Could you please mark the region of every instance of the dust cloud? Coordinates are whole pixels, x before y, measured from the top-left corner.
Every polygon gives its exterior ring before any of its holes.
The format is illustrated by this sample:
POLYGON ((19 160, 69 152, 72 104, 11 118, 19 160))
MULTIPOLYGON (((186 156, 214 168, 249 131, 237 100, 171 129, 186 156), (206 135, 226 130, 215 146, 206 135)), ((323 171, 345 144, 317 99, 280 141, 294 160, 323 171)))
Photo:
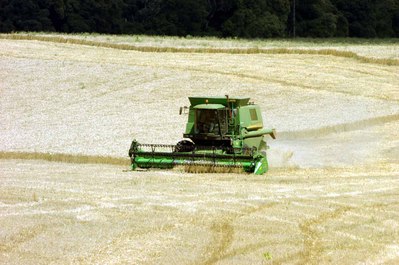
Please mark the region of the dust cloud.
POLYGON ((358 129, 352 129, 348 126, 346 130, 342 130, 342 126, 332 127, 330 132, 326 132, 325 128, 320 129, 318 136, 317 130, 312 130, 307 138, 306 133, 292 132, 283 132, 281 137, 276 140, 268 140, 267 142, 270 147, 268 154, 269 163, 274 167, 303 168, 324 168, 341 167, 360 166, 372 163, 389 161, 394 162, 398 162, 398 144, 397 146, 398 133, 399 121, 395 121, 379 125, 371 124, 358 129))

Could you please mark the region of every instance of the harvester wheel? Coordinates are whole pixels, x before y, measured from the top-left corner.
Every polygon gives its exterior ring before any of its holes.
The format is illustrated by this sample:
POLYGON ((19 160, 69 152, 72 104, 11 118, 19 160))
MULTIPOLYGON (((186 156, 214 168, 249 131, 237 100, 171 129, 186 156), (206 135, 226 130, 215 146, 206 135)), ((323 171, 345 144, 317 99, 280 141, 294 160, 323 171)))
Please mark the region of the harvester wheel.
POLYGON ((175 147, 175 152, 190 152, 194 150, 195 148, 195 144, 192 142, 188 140, 182 140, 178 142, 175 147))

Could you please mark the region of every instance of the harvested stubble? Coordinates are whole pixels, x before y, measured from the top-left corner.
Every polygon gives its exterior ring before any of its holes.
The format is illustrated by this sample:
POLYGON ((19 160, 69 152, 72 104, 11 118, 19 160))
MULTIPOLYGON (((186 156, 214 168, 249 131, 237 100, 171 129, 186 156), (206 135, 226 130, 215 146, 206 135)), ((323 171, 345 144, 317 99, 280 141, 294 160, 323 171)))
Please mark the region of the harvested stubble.
POLYGON ((318 264, 343 263, 347 264, 383 262, 393 264, 399 258, 398 237, 399 230, 398 215, 399 208, 398 164, 381 164, 355 168, 291 169, 272 169, 267 176, 258 176, 238 174, 186 174, 170 171, 123 172, 120 166, 67 164, 41 161, 3 160, 0 164, 1 180, 0 211, 0 262, 5 264, 16 263, 46 264, 50 260, 55 263, 180 264, 265 264, 264 253, 270 253, 272 263, 318 264))

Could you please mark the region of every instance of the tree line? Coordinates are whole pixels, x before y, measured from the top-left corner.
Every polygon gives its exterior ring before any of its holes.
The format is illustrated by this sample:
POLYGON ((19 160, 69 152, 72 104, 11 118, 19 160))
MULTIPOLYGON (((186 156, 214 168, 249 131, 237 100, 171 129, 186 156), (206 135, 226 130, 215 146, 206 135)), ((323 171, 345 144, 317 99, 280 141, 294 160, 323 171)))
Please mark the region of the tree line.
POLYGON ((0 0, 0 32, 29 31, 41 31, 73 33, 89 32, 117 34, 143 34, 156 35, 237 37, 252 38, 290 37, 294 36, 305 37, 357 37, 372 38, 399 37, 399 0, 0 0))

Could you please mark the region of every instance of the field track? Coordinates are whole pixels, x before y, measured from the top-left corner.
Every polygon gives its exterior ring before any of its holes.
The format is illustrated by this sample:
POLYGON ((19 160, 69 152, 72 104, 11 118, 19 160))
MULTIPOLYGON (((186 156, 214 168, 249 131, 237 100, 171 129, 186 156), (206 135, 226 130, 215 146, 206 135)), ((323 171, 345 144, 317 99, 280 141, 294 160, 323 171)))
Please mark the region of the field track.
POLYGON ((131 42, 130 37, 32 34, 0 34, 0 185, 0 264, 248 264, 398 264, 399 255, 399 46, 393 43, 349 44, 280 43, 273 41, 260 43, 206 40, 163 39, 140 37, 141 42, 131 42), (128 172, 127 148, 134 137, 141 142, 173 144, 180 140, 186 117, 178 115, 178 108, 187 104, 187 97, 193 95, 221 95, 249 96, 262 107, 266 127, 277 128, 277 140, 268 140, 271 169, 265 176, 238 174, 191 174, 177 170, 128 172))

